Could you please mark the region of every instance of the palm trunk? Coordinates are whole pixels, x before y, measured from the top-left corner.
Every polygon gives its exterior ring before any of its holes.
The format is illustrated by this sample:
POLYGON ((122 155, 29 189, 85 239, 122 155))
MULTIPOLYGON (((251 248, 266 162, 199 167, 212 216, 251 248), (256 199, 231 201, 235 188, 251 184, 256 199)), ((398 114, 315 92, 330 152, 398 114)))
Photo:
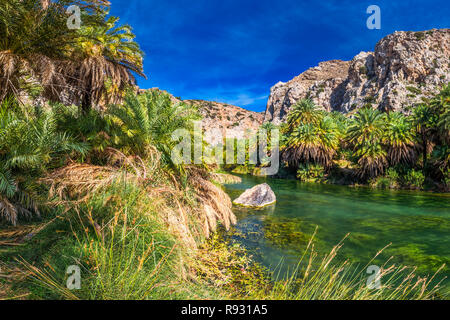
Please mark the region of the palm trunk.
POLYGON ((427 163, 427 156, 428 144, 425 133, 422 133, 422 140, 423 146, 422 144, 423 150, 423 173, 425 176, 425 172, 427 163))
POLYGON ((83 114, 87 114, 89 111, 91 107, 91 96, 90 92, 86 92, 88 93, 85 93, 82 100, 82 104, 81 105, 83 114))

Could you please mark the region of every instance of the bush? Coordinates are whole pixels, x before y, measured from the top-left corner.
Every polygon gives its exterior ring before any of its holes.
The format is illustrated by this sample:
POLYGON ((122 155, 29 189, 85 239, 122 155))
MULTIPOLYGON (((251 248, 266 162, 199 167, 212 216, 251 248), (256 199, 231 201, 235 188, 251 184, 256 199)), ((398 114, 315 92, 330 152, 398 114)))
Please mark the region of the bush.
POLYGON ((415 87, 411 86, 407 86, 406 89, 412 93, 418 95, 422 93, 423 92, 419 89, 415 87))
POLYGON ((398 173, 395 169, 391 168, 389 169, 388 169, 385 175, 381 177, 375 178, 369 181, 370 185, 370 186, 374 188, 387 189, 397 189, 399 186, 399 175, 398 173))
POLYGON ((58 129, 55 115, 52 110, 46 110, 36 109, 31 106, 20 106, 12 101, 0 104, 0 220, 16 225, 19 218, 29 218, 35 215, 39 215, 37 200, 33 186, 34 181, 45 174, 47 170, 57 168, 63 165, 74 155, 84 155, 88 150, 88 145, 78 141, 68 133, 58 129))
POLYGON ((393 168, 389 168, 386 173, 386 175, 390 180, 391 181, 397 183, 399 179, 399 173, 394 169, 393 168))
POLYGON ((409 171, 408 171, 404 178, 403 178, 405 186, 411 189, 421 189, 423 186, 425 179, 425 178, 422 172, 413 169, 409 171))
POLYGON ((423 32, 418 32, 414 33, 414 34, 417 40, 421 40, 425 39, 425 33, 423 32))
POLYGON ((369 184, 372 188, 383 189, 390 189, 391 187, 390 181, 387 177, 381 176, 383 177, 380 177, 369 180, 369 184))

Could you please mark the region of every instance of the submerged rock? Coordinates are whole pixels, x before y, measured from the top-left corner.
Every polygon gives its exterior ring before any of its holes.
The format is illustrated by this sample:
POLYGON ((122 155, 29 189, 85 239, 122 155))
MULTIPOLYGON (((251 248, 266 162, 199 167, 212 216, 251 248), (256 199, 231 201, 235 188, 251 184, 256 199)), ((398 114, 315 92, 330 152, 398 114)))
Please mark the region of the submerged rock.
POLYGON ((239 205, 250 207, 254 207, 259 208, 267 206, 276 203, 276 197, 274 193, 268 184, 264 183, 247 190, 237 199, 232 203, 239 205))

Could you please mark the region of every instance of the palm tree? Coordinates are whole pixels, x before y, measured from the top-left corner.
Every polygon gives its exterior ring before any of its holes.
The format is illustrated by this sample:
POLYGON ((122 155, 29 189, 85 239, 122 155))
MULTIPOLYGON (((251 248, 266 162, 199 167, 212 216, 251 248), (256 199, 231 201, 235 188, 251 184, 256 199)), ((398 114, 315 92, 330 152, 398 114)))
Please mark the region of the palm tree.
POLYGON ((57 130, 54 114, 50 111, 37 111, 25 106, 12 105, 11 103, 1 103, 0 112, 0 217, 16 225, 19 216, 31 216, 33 212, 38 214, 37 206, 31 193, 27 191, 29 185, 33 178, 46 171, 48 167, 58 166, 64 163, 66 158, 74 152, 84 154, 88 148, 87 144, 79 143, 68 134, 57 130))
POLYGON ((386 153, 383 149, 382 144, 382 139, 384 135, 385 125, 385 115, 378 110, 366 107, 359 110, 356 114, 347 132, 347 139, 352 146, 356 157, 358 158, 358 163, 360 167, 359 172, 360 177, 374 177, 383 173, 387 164, 386 153))
POLYGON ((373 142, 380 143, 384 132, 385 119, 385 115, 379 111, 371 108, 366 107, 359 110, 355 115, 348 129, 347 133, 347 137, 350 143, 351 143, 355 146, 359 145, 373 142))
POLYGON ((127 86, 134 84, 133 72, 143 76, 142 55, 129 26, 115 27, 118 19, 114 17, 106 18, 109 2, 105 0, 67 0, 51 1, 29 0, 1 0, 0 5, 0 101, 11 95, 21 100, 23 96, 30 96, 30 90, 51 100, 64 102, 67 93, 71 93, 73 97, 80 97, 85 111, 93 104, 115 102, 127 86), (67 27, 66 8, 73 4, 78 5, 82 11, 83 24, 81 30, 72 30, 67 27))
POLYGON ((323 116, 321 112, 316 107, 312 100, 308 99, 302 99, 292 106, 287 119, 287 131, 291 132, 300 125, 311 124, 317 124, 323 116))
POLYGON ((323 117, 317 124, 311 123, 304 124, 296 127, 288 138, 285 149, 283 150, 282 159, 288 163, 290 167, 298 168, 300 164, 320 164, 325 167, 329 167, 339 145, 339 138, 335 123, 331 117, 323 117))
POLYGON ((430 105, 425 104, 421 104, 414 109, 412 117, 414 126, 415 126, 416 134, 420 142, 420 145, 423 158, 423 170, 425 170, 427 166, 428 156, 433 150, 433 141, 436 135, 437 122, 439 117, 430 105))
POLYGON ((430 107, 437 116, 437 126, 432 134, 434 134, 433 140, 437 144, 433 151, 433 164, 432 168, 435 174, 438 173, 436 176, 440 175, 439 173, 443 173, 447 171, 450 166, 450 90, 450 83, 449 85, 444 86, 440 93, 433 98, 430 103, 430 107))
POLYGON ((445 139, 445 143, 450 145, 450 103, 448 103, 445 111, 441 114, 438 126, 443 138, 445 139))
POLYGON ((64 58, 73 40, 74 31, 68 30, 66 26, 67 18, 64 7, 54 4, 43 7, 38 0, 1 0, 0 5, 0 102, 6 97, 12 95, 20 99, 22 95, 22 91, 38 85, 47 86, 58 82, 58 75, 55 68, 54 61, 64 58))
POLYGON ((278 126, 277 126, 271 122, 266 122, 260 126, 258 135, 260 139, 264 135, 265 135, 267 140, 265 141, 259 141, 259 143, 260 147, 264 148, 264 152, 268 155, 270 155, 272 151, 272 132, 277 129, 278 129, 278 126))
POLYGON ((438 124, 437 124, 441 142, 444 144, 450 144, 450 83, 449 85, 444 86, 440 93, 431 101, 431 108, 434 109, 437 114, 439 114, 438 124))
POLYGON ((386 152, 383 148, 381 144, 364 144, 366 145, 361 145, 357 152, 358 157, 359 155, 358 164, 360 168, 358 171, 360 177, 365 178, 376 177, 383 174, 385 169, 388 164, 386 156, 386 152))
POLYGON ((86 111, 90 108, 92 104, 97 105, 101 103, 105 105, 118 102, 121 95, 128 87, 135 84, 134 73, 146 77, 143 73, 143 53, 140 49, 138 44, 133 40, 135 37, 130 26, 126 25, 115 27, 119 19, 115 17, 109 17, 104 24, 100 24, 83 26, 79 32, 79 39, 76 48, 72 54, 70 61, 65 61, 60 64, 60 67, 67 79, 73 79, 70 83, 77 89, 82 97, 81 102, 83 110, 86 111))
POLYGON ((402 114, 397 112, 390 112, 386 118, 386 127, 384 139, 384 143, 387 147, 387 155, 390 165, 394 166, 400 163, 407 165, 411 165, 414 164, 417 158, 415 136, 412 128, 412 124, 410 120, 402 114))

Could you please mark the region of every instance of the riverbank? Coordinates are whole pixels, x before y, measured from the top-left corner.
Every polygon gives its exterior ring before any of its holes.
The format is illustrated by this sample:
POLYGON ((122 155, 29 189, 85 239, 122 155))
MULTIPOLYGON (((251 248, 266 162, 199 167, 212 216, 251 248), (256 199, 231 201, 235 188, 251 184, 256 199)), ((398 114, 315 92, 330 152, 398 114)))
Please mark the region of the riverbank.
POLYGON ((12 227, 5 226, 0 229, 0 250, 2 294, 1 298, 54 299, 188 299, 192 298, 207 299, 215 297, 214 288, 198 284, 194 263, 191 259, 200 252, 199 248, 215 231, 219 222, 225 229, 236 222, 232 212, 230 199, 221 189, 208 180, 208 173, 194 168, 187 168, 187 188, 181 186, 169 172, 156 168, 143 177, 144 168, 137 163, 131 163, 126 168, 102 167, 83 165, 74 165, 57 170, 43 180, 53 192, 42 219, 12 227), (79 290, 71 291, 66 286, 68 276, 67 271, 70 266, 79 267, 81 272, 81 285, 79 290))
POLYGON ((346 238, 334 263, 346 261, 352 264, 362 267, 369 263, 380 266, 388 265, 407 266, 411 269, 416 267, 416 275, 429 279, 439 270, 439 274, 435 279, 443 279, 449 289, 449 281, 443 278, 450 276, 450 256, 447 249, 449 245, 450 220, 448 216, 449 204, 449 195, 415 191, 370 189, 365 187, 355 188, 328 184, 306 183, 295 180, 268 178, 242 175, 242 184, 226 186, 227 193, 233 198, 237 197, 245 190, 259 184, 268 183, 277 195, 277 205, 259 210, 253 210, 237 207, 233 209, 238 219, 238 223, 227 235, 231 242, 243 246, 254 256, 256 261, 268 268, 275 274, 281 275, 290 274, 295 268, 313 236, 315 249, 322 256, 332 251, 334 246, 346 238))
MULTIPOLYGON (((352 187, 365 187, 373 189, 392 190, 404 190, 425 191, 441 193, 450 193, 450 184, 425 178, 423 174, 419 171, 411 171, 404 174, 400 174, 394 170, 389 169, 385 174, 378 177, 367 180, 358 179, 356 169, 346 166, 348 163, 341 163, 337 162, 327 173, 321 168, 315 171, 311 169, 307 172, 289 170, 289 168, 283 167, 280 170, 273 178, 280 179, 299 180, 297 181, 308 183, 328 184, 352 187)), ((225 172, 238 175, 252 175, 256 177, 261 177, 261 168, 256 166, 248 166, 237 165, 233 166, 226 166, 225 172)))
MULTIPOLYGON (((211 230, 208 238, 202 223, 206 217, 201 215, 184 225, 182 216, 194 218, 201 208, 190 201, 194 195, 188 191, 183 194, 169 178, 157 185, 143 183, 131 175, 125 181, 122 174, 117 179, 97 190, 81 201, 74 203, 55 199, 45 219, 17 227, 1 228, 0 233, 0 248, 1 266, 0 291, 1 299, 242 299, 439 299, 444 298, 435 287, 414 276, 405 285, 387 289, 398 279, 409 274, 405 272, 399 272, 400 268, 389 269, 383 277, 386 288, 380 291, 367 290, 365 273, 351 277, 353 267, 339 260, 338 253, 342 248, 341 243, 326 253, 315 251, 313 244, 321 239, 304 239, 302 256, 297 258, 298 268, 281 277, 261 264, 251 250, 229 238, 235 234, 226 231, 226 222, 222 222, 217 231, 211 230), (66 284, 68 279, 67 268, 71 265, 79 265, 81 269, 81 290, 68 290, 66 284), (417 283, 428 288, 423 292, 412 288, 417 283), (181 236, 180 231, 189 231, 193 238, 181 236), (318 265, 323 265, 314 271, 307 272, 318 265)), ((288 243, 297 244, 286 230, 272 230, 275 239, 290 239, 288 243)), ((228 207, 230 199, 224 194, 222 206, 228 207)), ((70 179, 66 176, 64 187, 75 192, 69 184, 70 179)), ((222 193, 212 188, 216 195, 222 193)))

